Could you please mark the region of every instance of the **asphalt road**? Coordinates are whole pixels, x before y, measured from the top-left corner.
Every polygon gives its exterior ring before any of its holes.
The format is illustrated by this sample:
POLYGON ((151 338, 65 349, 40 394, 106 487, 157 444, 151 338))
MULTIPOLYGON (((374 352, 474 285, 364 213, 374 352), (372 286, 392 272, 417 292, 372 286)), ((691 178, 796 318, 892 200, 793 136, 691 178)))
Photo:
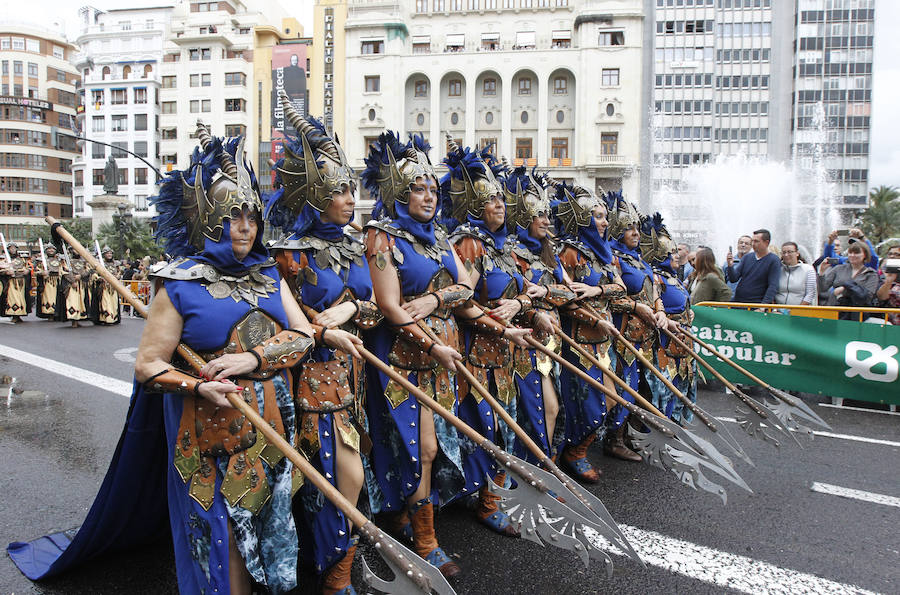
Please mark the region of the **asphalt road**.
MULTIPOLYGON (((602 483, 590 488, 604 503, 647 561, 647 569, 621 556, 613 556, 614 574, 608 579, 596 563, 586 569, 572 554, 494 535, 472 521, 470 512, 459 505, 443 511, 437 520, 441 546, 459 560, 465 575, 453 584, 458 593, 634 593, 811 592, 900 592, 900 416, 871 411, 842 410, 812 405, 840 437, 818 436, 802 448, 786 443, 779 449, 744 435, 733 423, 729 427, 757 467, 738 462, 736 468, 754 491, 752 495, 729 486, 726 507, 715 497, 680 485, 676 478, 650 466, 608 459, 596 447, 589 456, 604 472, 602 483), (815 482, 892 497, 873 502, 812 491, 815 482), (868 437, 880 442, 863 442, 845 437, 868 437)), ((0 516, 2 544, 80 525, 97 491, 118 438, 129 400, 125 397, 0 354, 0 516), (5 375, 15 379, 11 391, 5 375)), ((136 347, 144 323, 128 318, 119 327, 72 329, 62 324, 31 319, 16 326, 0 320, 0 349, 12 348, 125 382, 131 382, 131 355, 136 347)), ((109 556, 59 578, 37 584, 25 579, 5 555, 0 562, 0 593, 33 594, 177 593, 171 545, 164 541, 154 546, 109 556)), ((699 403, 716 416, 734 417, 734 399, 718 391, 702 390, 699 403)), ((308 576, 300 592, 313 592, 308 576)))

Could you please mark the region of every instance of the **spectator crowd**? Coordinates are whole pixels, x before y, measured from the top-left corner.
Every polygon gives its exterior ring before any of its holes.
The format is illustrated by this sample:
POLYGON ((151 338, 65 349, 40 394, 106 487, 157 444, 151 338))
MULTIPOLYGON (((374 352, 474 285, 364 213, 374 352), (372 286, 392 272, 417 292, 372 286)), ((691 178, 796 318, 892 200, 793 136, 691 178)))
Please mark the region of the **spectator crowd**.
MULTIPOLYGON (((770 304, 900 308, 900 283, 897 270, 900 258, 900 242, 890 246, 881 261, 873 245, 859 228, 852 228, 846 238, 847 247, 843 250, 838 231, 831 232, 825 242, 820 257, 813 262, 805 262, 797 243, 791 241, 783 242, 779 247, 771 245, 771 233, 765 229, 758 229, 751 234, 738 237, 736 253, 730 248, 721 267, 710 247, 700 246, 693 252, 688 244, 678 244, 674 267, 679 279, 686 283, 691 293, 692 304, 708 301, 770 304)), ((886 321, 891 324, 900 324, 900 314, 888 314, 886 321)), ((859 319, 855 316, 841 315, 847 318, 859 319)))

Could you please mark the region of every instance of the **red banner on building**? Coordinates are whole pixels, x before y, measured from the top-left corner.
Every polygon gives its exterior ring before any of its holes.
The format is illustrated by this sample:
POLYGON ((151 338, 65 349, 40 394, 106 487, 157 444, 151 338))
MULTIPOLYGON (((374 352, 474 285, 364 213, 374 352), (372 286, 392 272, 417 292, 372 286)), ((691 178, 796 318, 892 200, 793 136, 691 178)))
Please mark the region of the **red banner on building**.
POLYGON ((301 114, 306 115, 307 111, 307 89, 306 78, 307 44, 280 44, 273 47, 272 52, 272 88, 271 92, 272 112, 272 128, 271 132, 272 146, 272 159, 276 161, 281 157, 281 145, 280 140, 284 138, 285 127, 293 133, 289 122, 287 122, 278 97, 282 90, 288 95, 294 108, 301 114))

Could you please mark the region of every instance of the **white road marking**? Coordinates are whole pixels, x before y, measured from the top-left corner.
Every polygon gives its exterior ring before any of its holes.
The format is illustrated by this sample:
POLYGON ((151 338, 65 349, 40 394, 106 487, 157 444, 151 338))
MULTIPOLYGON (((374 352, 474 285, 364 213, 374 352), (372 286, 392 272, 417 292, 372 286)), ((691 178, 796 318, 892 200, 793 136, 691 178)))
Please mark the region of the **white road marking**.
POLYGON ((138 348, 136 347, 130 347, 117 350, 113 354, 114 358, 125 363, 133 363, 137 360, 133 354, 137 352, 138 348))
POLYGON ((817 405, 821 407, 834 408, 839 410, 860 411, 870 413, 886 414, 895 416, 900 415, 900 411, 889 411, 859 407, 840 405, 836 405, 829 403, 820 403, 817 405))
POLYGON ((116 379, 63 363, 0 344, 0 356, 4 356, 66 377, 121 396, 130 397, 132 393, 132 383, 116 379))
MULTIPOLYGON (((822 594, 873 593, 853 585, 845 584, 798 571, 779 567, 773 564, 718 550, 623 524, 618 525, 630 543, 646 564, 663 569, 710 584, 752 594, 790 594, 811 593, 822 594)), ((587 527, 585 533, 594 544, 601 548, 614 553, 622 553, 591 529, 587 527)))
POLYGON ((813 482, 811 489, 816 492, 873 503, 897 507, 900 507, 900 498, 892 496, 848 488, 820 482, 813 482))
MULTIPOLYGON (((838 439, 890 446, 896 447, 900 447, 900 442, 866 437, 842 434, 824 431, 813 431, 813 435, 838 439)), ((737 423, 736 418, 724 417, 716 417, 721 421, 732 423, 737 423)))

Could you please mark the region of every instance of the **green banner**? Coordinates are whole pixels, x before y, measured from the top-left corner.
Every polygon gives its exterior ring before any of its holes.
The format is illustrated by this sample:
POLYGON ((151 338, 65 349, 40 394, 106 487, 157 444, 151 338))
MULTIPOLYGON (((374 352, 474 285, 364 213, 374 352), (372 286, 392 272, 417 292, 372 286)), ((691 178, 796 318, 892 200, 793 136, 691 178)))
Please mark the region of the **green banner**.
MULTIPOLYGON (((777 388, 880 403, 900 404, 900 326, 793 316, 771 312, 765 313, 697 305, 694 310, 693 331, 697 337, 716 348, 720 353, 777 388)), ((698 352, 731 382, 750 383, 749 379, 701 348, 698 352)))

